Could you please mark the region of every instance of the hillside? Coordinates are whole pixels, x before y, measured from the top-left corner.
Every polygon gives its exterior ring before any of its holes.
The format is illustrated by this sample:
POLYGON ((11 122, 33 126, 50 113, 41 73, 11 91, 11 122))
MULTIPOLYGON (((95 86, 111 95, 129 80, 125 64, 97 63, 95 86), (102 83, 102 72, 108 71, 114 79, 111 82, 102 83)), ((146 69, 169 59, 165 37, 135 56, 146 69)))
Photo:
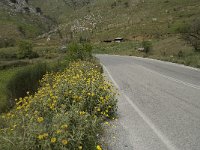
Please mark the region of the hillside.
POLYGON ((0 37, 1 41, 7 39, 13 39, 13 40, 21 38, 32 38, 40 34, 49 30, 52 24, 52 21, 47 18, 40 13, 40 11, 30 5, 26 1, 22 0, 2 0, 0 3, 0 37))
POLYGON ((49 27, 45 21, 43 16, 57 22, 60 26, 63 35, 66 39, 72 32, 74 37, 78 37, 82 36, 97 41, 108 39, 120 36, 130 39, 153 38, 159 38, 168 36, 179 33, 179 29, 180 29, 197 18, 200 11, 200 1, 198 0, 158 0, 124 0, 126 1, 118 0, 84 0, 80 1, 72 0, 43 0, 42 2, 39 0, 29 0, 28 4, 33 10, 37 8, 41 12, 42 16, 34 13, 26 15, 26 13, 20 14, 19 13, 12 15, 12 13, 3 7, 1 7, 1 27, 2 31, 1 34, 4 35, 4 33, 8 34, 7 30, 12 29, 14 32, 9 32, 9 36, 20 36, 21 32, 20 29, 26 30, 28 36, 39 35, 49 27))
MULTIPOLYGON (((94 16, 97 18, 97 16, 100 16, 100 20, 96 22, 95 29, 91 31, 93 32, 92 37, 100 39, 111 38, 118 36, 122 36, 127 38, 132 39, 139 36, 152 36, 155 38, 160 38, 160 36, 178 33, 179 28, 192 21, 197 18, 200 13, 200 0, 164 0, 166 1, 160 0, 128 0, 124 1, 118 0, 108 0, 110 1, 102 0, 97 0, 83 8, 78 10, 73 14, 73 18, 78 19, 81 23, 80 19, 84 20, 87 15, 94 16)), ((73 20, 71 24, 74 24, 73 20)))

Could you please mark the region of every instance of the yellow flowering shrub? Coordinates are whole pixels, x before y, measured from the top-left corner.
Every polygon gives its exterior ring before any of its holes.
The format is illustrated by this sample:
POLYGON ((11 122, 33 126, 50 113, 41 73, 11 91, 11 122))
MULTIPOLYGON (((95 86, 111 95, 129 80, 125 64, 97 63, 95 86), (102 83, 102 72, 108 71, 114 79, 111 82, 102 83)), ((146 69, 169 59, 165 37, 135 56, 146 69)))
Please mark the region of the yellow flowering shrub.
POLYGON ((0 149, 50 149, 54 150, 61 149, 81 149, 90 150, 101 149, 97 142, 100 134, 102 130, 101 125, 105 121, 114 117, 117 107, 116 105, 117 101, 115 97, 115 91, 112 85, 107 81, 105 79, 100 70, 100 67, 90 62, 83 61, 79 61, 70 64, 69 67, 62 72, 54 73, 47 73, 40 82, 41 86, 34 95, 29 95, 16 101, 16 105, 14 109, 8 113, 1 116, 1 118, 4 122, 4 124, 0 129, 0 149))

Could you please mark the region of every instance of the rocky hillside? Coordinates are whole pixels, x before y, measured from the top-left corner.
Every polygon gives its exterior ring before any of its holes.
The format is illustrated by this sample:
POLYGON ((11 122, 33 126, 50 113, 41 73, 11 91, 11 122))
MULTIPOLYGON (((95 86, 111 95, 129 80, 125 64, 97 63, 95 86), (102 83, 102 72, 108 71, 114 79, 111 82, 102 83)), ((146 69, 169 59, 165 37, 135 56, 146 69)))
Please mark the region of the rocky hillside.
POLYGON ((22 37, 24 36, 33 37, 42 33, 47 32, 54 21, 57 25, 57 28, 64 38, 73 37, 79 38, 81 37, 96 40, 112 39, 115 37, 122 37, 130 39, 153 38, 159 38, 173 35, 179 33, 179 30, 189 23, 193 22, 197 18, 199 17, 200 11, 200 0, 124 0, 41 0, 1 0, 0 16, 1 36, 5 34, 11 36, 18 36, 22 37), (47 22, 51 19, 51 23, 47 22))
POLYGON ((31 5, 35 7, 40 6, 44 14, 56 19, 60 23, 60 28, 65 35, 69 33, 76 37, 87 37, 96 40, 112 39, 119 36, 124 37, 130 39, 153 38, 158 38, 170 36, 179 33, 179 30, 199 17, 200 11, 200 0, 55 0, 43 0, 42 2, 39 0, 30 0, 31 5))
POLYGON ((53 23, 51 19, 46 16, 42 15, 42 11, 41 8, 32 6, 29 2, 28 0, 1 0, 0 3, 0 41, 8 39, 28 38, 32 38, 36 37, 36 36, 48 31, 52 27, 53 23))
POLYGON ((36 14, 37 12, 37 10, 29 5, 29 1, 27 0, 2 0, 1 3, 2 6, 3 4, 5 8, 6 5, 9 9, 10 8, 11 11, 18 13, 32 13, 36 14))

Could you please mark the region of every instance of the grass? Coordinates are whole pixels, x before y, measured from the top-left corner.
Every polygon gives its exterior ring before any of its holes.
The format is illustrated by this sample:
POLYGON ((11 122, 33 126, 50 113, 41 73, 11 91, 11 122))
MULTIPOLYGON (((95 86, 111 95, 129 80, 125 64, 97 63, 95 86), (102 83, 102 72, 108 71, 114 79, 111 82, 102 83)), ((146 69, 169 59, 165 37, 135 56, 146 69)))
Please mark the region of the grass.
POLYGON ((140 41, 129 41, 121 43, 98 43, 94 44, 94 53, 101 54, 125 55, 133 56, 148 57, 156 59, 178 63, 194 67, 196 67, 200 68, 200 54, 199 52, 195 52, 194 49, 178 36, 174 37, 169 37, 164 39, 156 40, 152 40, 153 48, 149 53, 139 52, 137 49, 142 46, 140 41))
POLYGON ((8 109, 9 103, 7 92, 8 92, 6 88, 7 84, 12 78, 20 68, 16 68, 12 69, 4 70, 0 71, 0 113, 3 112, 8 109))
MULTIPOLYGON (((44 14, 49 16, 55 19, 61 27, 61 31, 64 37, 68 37, 70 33, 71 26, 76 25, 77 19, 81 25, 87 22, 86 16, 93 16, 96 24, 97 23, 95 28, 90 32, 81 32, 74 33, 74 37, 79 38, 80 35, 87 35, 91 39, 95 41, 103 40, 109 38, 114 38, 120 36, 130 39, 140 38, 138 37, 146 38, 150 37, 159 38, 163 36, 163 35, 167 36, 170 34, 176 34, 181 27, 197 18, 200 12, 199 8, 200 4, 199 0, 190 0, 190 4, 187 0, 173 0, 175 1, 151 0, 146 1, 130 0, 119 1, 113 0, 99 0, 91 1, 91 4, 80 7, 76 10, 74 10, 65 4, 63 0, 58 0, 56 3, 52 0, 48 0, 48 2, 42 2, 39 0, 34 0, 29 2, 32 6, 37 7, 41 7, 44 14), (113 3, 116 3, 116 6, 112 7, 113 3), (129 4, 126 7, 125 3, 129 4), (157 19, 154 21, 152 20, 157 19)), ((27 34, 34 35, 36 33, 41 33, 41 29, 37 27, 44 27, 40 26, 40 22, 38 18, 33 16, 28 16, 19 14, 15 16, 9 16, 5 11, 1 10, 0 15, 2 19, 2 33, 8 34, 8 33, 13 35, 17 37, 21 36, 17 28, 21 26, 26 32, 27 30, 27 34), (30 17, 33 21, 34 19, 33 23, 30 23, 30 17), (19 20, 25 20, 25 23, 21 21, 19 20)))
POLYGON ((11 38, 15 39, 26 38, 33 38, 43 33, 48 31, 50 29, 48 29, 51 23, 52 26, 52 22, 37 15, 33 14, 29 14, 17 13, 12 10, 6 6, 4 5, 2 5, 0 9, 0 28, 1 38, 11 38))
POLYGON ((141 53, 137 51, 136 50, 138 46, 139 48, 140 42, 128 41, 127 42, 117 43, 94 43, 94 48, 93 53, 100 54, 105 54, 122 55, 131 55, 142 56, 142 53, 141 53))
MULTIPOLYGON (((157 0, 139 1, 127 0, 123 1, 107 0, 96 0, 94 3, 93 1, 88 5, 80 8, 76 11, 71 10, 70 16, 69 14, 64 12, 58 15, 63 19, 60 21, 64 27, 62 31, 66 33, 67 29, 70 29, 71 26, 76 24, 74 20, 79 20, 80 25, 88 20, 84 18, 88 15, 94 16, 96 25, 95 29, 91 33, 87 33, 93 41, 100 41, 106 39, 118 37, 120 36, 126 38, 131 39, 140 38, 138 37, 147 38, 152 37, 156 38, 160 38, 165 35, 166 36, 173 34, 177 34, 179 28, 190 22, 197 17, 200 12, 199 5, 200 7, 200 2, 197 0, 191 0, 189 4, 187 0, 179 0, 169 1, 157 0), (113 8, 110 6, 117 1, 117 5, 113 8), (129 7, 125 7, 124 2, 128 2, 129 7), (154 22, 153 19, 157 19, 154 22), (98 15, 100 17, 98 20, 98 15)), ((78 32, 75 36, 85 35, 85 32, 78 32)))
POLYGON ((57 72, 64 69, 68 64, 68 62, 63 61, 63 57, 61 60, 54 60, 47 62, 40 63, 36 63, 31 65, 20 67, 15 67, 11 69, 8 69, 0 70, 0 113, 4 112, 8 110, 13 106, 15 97, 16 98, 23 97, 25 96, 27 91, 31 93, 35 92, 39 85, 39 81, 47 71, 52 71, 57 72))
POLYGON ((18 51, 18 47, 12 47, 4 48, 0 48, 0 70, 5 69, 12 68, 20 66, 24 66, 40 62, 49 62, 54 61, 58 59, 63 59, 63 55, 65 55, 65 52, 60 50, 58 46, 45 46, 47 45, 42 46, 38 46, 36 45, 33 49, 33 51, 38 53, 40 57, 39 58, 31 59, 18 59, 17 56, 18 51))
MULTIPOLYGON (((92 59, 92 55, 91 53, 92 47, 88 44, 71 44, 71 46, 69 46, 69 49, 67 54, 58 50, 57 48, 50 46, 52 47, 35 47, 35 51, 39 53, 41 56, 41 58, 30 60, 24 59, 26 60, 21 60, 21 62, 27 62, 26 66, 20 67, 16 67, 16 65, 18 61, 16 59, 13 63, 13 65, 10 61, 6 61, 7 65, 8 68, 14 68, 12 69, 4 69, 7 67, 3 67, 4 70, 0 70, 0 73, 2 73, 1 77, 2 83, 0 83, 1 88, 5 90, 2 90, 0 95, 1 95, 0 99, 1 101, 0 105, 1 109, 0 113, 11 107, 14 103, 14 99, 17 98, 26 96, 26 92, 29 91, 32 93, 35 92, 38 87, 38 82, 47 71, 50 71, 57 72, 64 69, 71 62, 69 61, 74 61, 78 59, 85 60, 90 60, 94 62, 96 62, 92 59), (4 73, 6 77, 7 75, 7 80, 4 80, 4 73), (9 63, 10 65, 9 67, 8 65, 9 63)), ((8 49, 3 48, 5 49, 0 49, 0 52, 8 51, 12 51, 12 53, 16 53, 16 48, 6 48, 8 49)))

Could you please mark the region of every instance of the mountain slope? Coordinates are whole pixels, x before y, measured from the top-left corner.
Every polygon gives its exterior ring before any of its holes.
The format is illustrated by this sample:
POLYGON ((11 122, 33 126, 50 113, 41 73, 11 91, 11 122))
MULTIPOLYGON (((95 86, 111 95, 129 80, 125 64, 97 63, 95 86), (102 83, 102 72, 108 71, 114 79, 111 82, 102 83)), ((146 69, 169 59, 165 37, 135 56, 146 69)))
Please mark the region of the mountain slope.
MULTIPOLYGON (((193 21, 194 19, 199 17, 200 11, 200 1, 198 0, 139 0, 92 0, 89 4, 78 7, 78 9, 73 9, 63 3, 62 6, 57 9, 59 13, 58 18, 59 22, 63 24, 63 32, 71 30, 74 26, 78 28, 74 33, 83 34, 88 30, 88 33, 91 38, 101 40, 107 38, 112 38, 118 36, 122 36, 127 38, 132 39, 136 38, 140 36, 146 37, 159 38, 163 36, 168 36, 172 34, 177 34, 180 28, 193 21), (91 24, 95 22, 95 26, 91 29, 87 22, 89 20, 91 24), (80 28, 85 30, 80 32, 80 28)), ((62 0, 57 0, 60 2, 62 0)))
MULTIPOLYGON (((103 40, 121 36, 122 37, 130 39, 151 38, 158 38, 167 37, 179 33, 179 30, 187 24, 192 22, 194 19, 199 17, 200 11, 200 1, 198 0, 125 0, 56 0, 29 0, 28 5, 35 9, 37 8, 47 18, 51 18, 51 20, 56 21, 62 34, 66 38, 70 35, 76 38, 83 37, 89 38, 95 40, 103 40)), ((15 16, 11 16, 7 10, 6 15, 5 12, 0 16, 8 16, 13 24, 6 23, 9 28, 15 28, 14 33, 16 35, 21 34, 17 29, 20 25, 25 26, 26 23, 30 27, 24 27, 27 31, 32 30, 31 33, 38 34, 46 30, 37 27, 47 27, 47 24, 40 25, 45 21, 36 15, 37 21, 34 22, 35 19, 32 14, 31 16, 18 14, 15 16), (19 17, 24 19, 15 19, 19 17)), ((1 14, 4 11, 0 10, 1 14)), ((5 24, 0 26, 5 26, 5 24)))
POLYGON ((0 38, 11 38, 15 39, 22 38, 31 38, 44 32, 49 30, 49 29, 51 25, 52 24, 50 20, 41 15, 35 8, 31 6, 24 0, 2 0, 0 3, 0 38))

